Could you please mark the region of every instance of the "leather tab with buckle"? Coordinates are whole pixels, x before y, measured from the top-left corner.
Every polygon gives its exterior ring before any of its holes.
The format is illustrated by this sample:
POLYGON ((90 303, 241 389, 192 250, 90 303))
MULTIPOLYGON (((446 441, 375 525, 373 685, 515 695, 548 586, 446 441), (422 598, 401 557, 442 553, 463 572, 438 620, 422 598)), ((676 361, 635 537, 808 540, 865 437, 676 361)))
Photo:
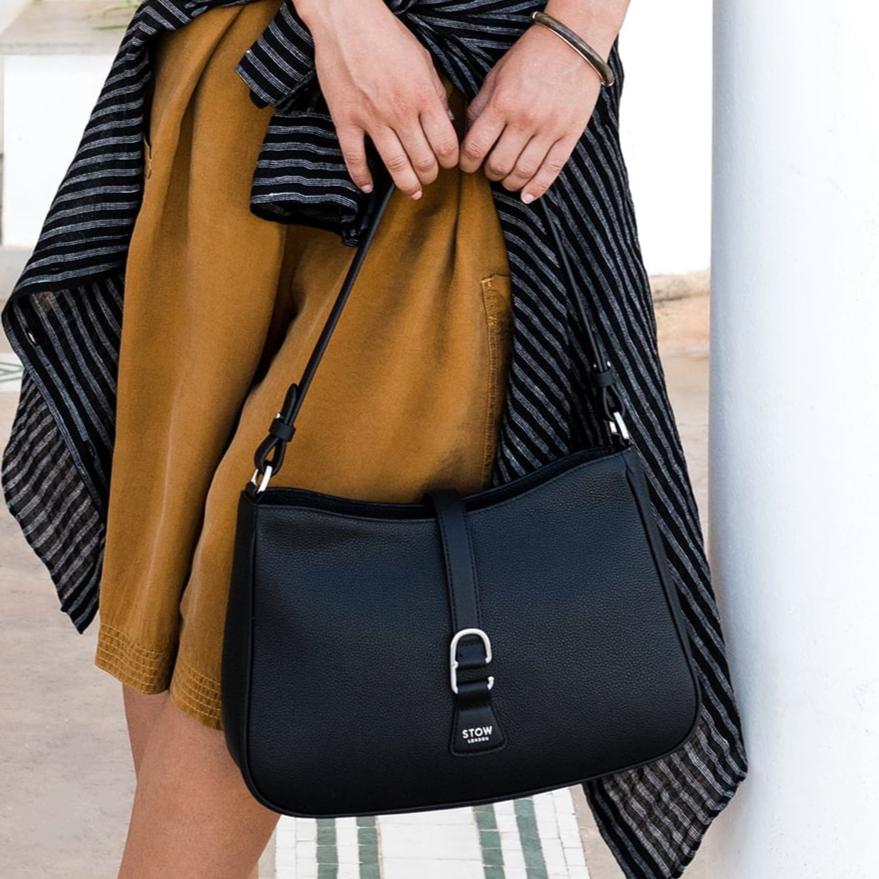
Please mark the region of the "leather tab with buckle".
POLYGON ((503 747, 505 741, 491 698, 496 677, 491 672, 493 653, 490 637, 481 626, 479 616, 478 583, 463 499, 454 490, 431 491, 429 498, 436 510, 444 552, 453 636, 449 648, 449 684, 454 697, 454 707, 450 749, 455 756, 482 754, 503 747))
POLYGON ((453 637, 450 646, 450 682, 452 691, 455 695, 456 709, 454 717, 451 747, 452 753, 461 756, 497 749, 504 744, 504 738, 491 702, 490 692, 494 685, 494 676, 488 673, 492 658, 492 649, 489 637, 481 628, 460 629, 453 637))

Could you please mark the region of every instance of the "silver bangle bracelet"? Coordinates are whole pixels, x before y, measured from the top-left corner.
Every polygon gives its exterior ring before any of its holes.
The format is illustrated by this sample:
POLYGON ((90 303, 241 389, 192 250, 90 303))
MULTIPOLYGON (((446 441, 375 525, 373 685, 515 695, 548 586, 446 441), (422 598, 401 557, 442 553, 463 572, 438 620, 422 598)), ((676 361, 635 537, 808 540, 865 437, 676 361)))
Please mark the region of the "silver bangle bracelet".
POLYGON ((544 26, 566 43, 584 59, 597 73, 603 86, 609 87, 615 83, 615 76, 609 64, 584 40, 576 33, 556 18, 538 10, 532 14, 533 22, 544 26))

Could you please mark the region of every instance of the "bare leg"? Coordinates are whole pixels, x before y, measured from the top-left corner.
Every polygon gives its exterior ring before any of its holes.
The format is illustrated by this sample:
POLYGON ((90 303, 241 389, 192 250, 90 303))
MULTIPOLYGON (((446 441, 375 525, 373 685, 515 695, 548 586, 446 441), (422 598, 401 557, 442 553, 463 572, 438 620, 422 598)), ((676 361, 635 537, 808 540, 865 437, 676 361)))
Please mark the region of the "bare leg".
POLYGON ((152 711, 159 702, 141 702, 156 698, 126 692, 126 715, 139 729, 130 732, 136 765, 140 762, 136 795, 119 879, 257 879, 257 863, 279 817, 253 800, 227 750, 222 732, 207 728, 178 710, 166 697, 158 711, 152 711), (137 752, 146 737, 146 743, 139 758, 137 752))
MULTIPOLYGON (((152 695, 145 695, 123 684, 123 698, 129 738, 136 776, 139 776, 141 765, 147 742, 157 720, 169 697, 167 691, 152 695)), ((255 867, 247 879, 259 879, 259 868, 255 867)))
POLYGON ((158 718, 168 699, 167 691, 153 695, 145 695, 123 684, 123 699, 129 739, 136 776, 139 776, 142 761, 147 742, 158 718))
MULTIPOLYGON (((147 742, 157 719, 168 699, 168 692, 151 695, 145 695, 123 684, 123 695, 128 732, 136 776, 139 776, 142 761, 147 742)), ((259 879, 259 868, 255 867, 247 879, 259 879)))

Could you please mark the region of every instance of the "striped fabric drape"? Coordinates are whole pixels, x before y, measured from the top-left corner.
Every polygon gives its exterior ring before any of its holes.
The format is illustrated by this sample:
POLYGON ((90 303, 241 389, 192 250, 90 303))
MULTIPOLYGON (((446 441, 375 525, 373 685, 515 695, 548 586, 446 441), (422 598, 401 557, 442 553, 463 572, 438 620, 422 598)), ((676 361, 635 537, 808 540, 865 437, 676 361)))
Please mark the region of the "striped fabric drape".
MULTIPOLYGON (((620 381, 629 430, 644 462, 652 499, 685 614, 704 698, 697 734, 676 753, 642 768, 588 783, 585 790, 603 836, 628 878, 663 879, 680 876, 694 855, 707 827, 731 798, 748 767, 693 493, 657 350, 656 325, 617 131, 622 71, 614 49, 617 85, 603 92, 592 121, 550 195, 579 284, 577 291, 564 289, 537 211, 496 185, 494 195, 509 254, 514 294, 513 352, 494 481, 506 482, 601 436, 585 384, 586 361, 572 297, 580 295, 620 381)), ((115 379, 124 296, 123 281, 128 243, 142 196, 147 89, 151 76, 149 47, 158 34, 181 27, 212 7, 239 3, 147 0, 134 15, 74 159, 51 208, 37 246, 2 315, 5 332, 25 367, 21 396, 1 470, 6 502, 31 546, 48 568, 64 611, 82 632, 97 612, 114 423, 115 379)), ((370 202, 348 181, 330 120, 315 85, 311 39, 287 0, 268 29, 241 60, 238 70, 257 103, 274 106, 271 125, 253 179, 252 210, 269 219, 310 223, 337 230, 347 241, 356 241, 370 202)), ((387 0, 460 90, 472 97, 486 73, 523 30, 541 0, 387 0)))

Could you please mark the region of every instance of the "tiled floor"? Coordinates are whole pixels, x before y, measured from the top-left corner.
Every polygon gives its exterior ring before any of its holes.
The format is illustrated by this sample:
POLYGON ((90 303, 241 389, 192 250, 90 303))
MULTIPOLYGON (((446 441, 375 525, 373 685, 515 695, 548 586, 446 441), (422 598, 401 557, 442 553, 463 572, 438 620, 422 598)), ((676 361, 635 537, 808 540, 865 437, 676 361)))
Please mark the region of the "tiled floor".
POLYGON ((275 872, 273 879, 469 879, 589 879, 573 802, 569 790, 560 790, 510 802, 420 814, 344 819, 282 819, 276 835, 275 872))
POLYGON ((0 352, 0 392, 19 392, 21 381, 21 366, 14 354, 0 352))

